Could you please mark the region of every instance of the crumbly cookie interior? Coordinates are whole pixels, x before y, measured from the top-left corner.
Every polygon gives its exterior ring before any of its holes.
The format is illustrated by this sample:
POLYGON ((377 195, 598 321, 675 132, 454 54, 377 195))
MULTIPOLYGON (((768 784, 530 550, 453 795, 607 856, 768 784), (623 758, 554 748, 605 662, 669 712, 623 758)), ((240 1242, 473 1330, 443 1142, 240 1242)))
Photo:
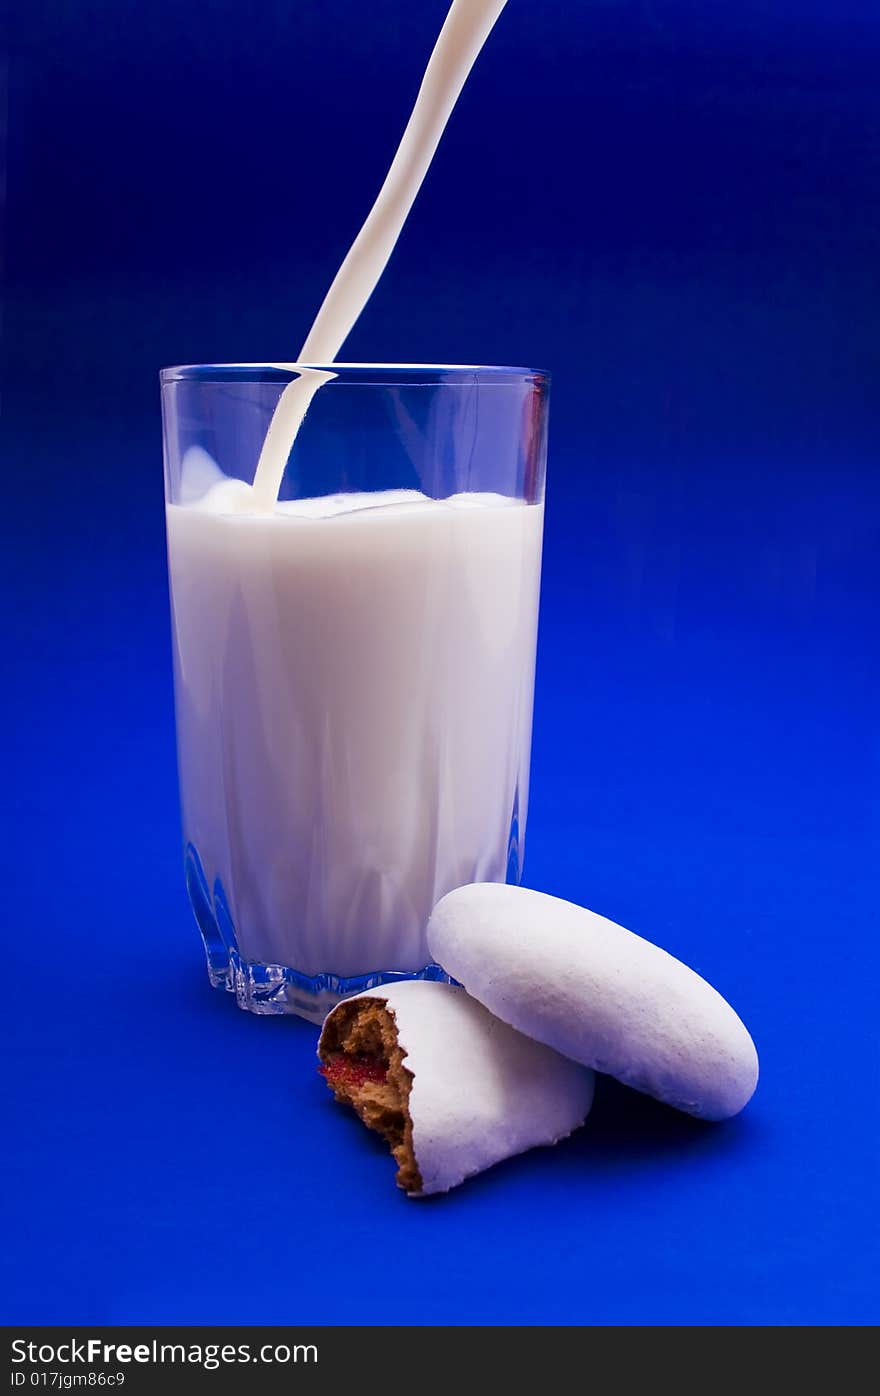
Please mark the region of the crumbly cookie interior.
POLYGON ((422 1183, 413 1146, 413 1127, 408 1105, 414 1075, 404 1064, 405 1053, 399 1044, 395 1020, 384 1000, 371 997, 352 1000, 339 1005, 323 1028, 319 1044, 320 1070, 337 1101, 351 1106, 367 1126, 384 1136, 398 1165, 397 1185, 410 1194, 421 1193, 422 1183))

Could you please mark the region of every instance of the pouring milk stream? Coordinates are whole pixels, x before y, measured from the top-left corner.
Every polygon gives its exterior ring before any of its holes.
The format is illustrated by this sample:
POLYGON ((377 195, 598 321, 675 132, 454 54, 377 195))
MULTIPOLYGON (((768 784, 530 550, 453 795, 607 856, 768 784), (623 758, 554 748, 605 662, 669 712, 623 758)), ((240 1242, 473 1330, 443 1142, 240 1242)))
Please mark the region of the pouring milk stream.
MULTIPOLYGON (((325 364, 333 362, 381 276, 425 177, 444 130, 472 67, 507 0, 454 0, 428 63, 411 116, 383 186, 364 224, 337 273, 299 354, 299 364, 325 364)), ((331 376, 315 372, 295 379, 281 395, 261 452, 254 481, 254 504, 261 509, 271 509, 277 500, 282 477, 295 438, 316 390, 331 376)))
POLYGON ((282 391, 264 441, 253 485, 225 476, 198 447, 186 454, 179 498, 167 507, 181 793, 185 842, 198 855, 207 894, 234 928, 228 984, 250 1008, 246 978, 254 965, 274 967, 304 988, 294 1010, 316 1018, 356 979, 389 972, 418 973, 430 963, 423 932, 438 897, 467 881, 505 881, 511 821, 525 822, 543 514, 541 501, 475 491, 437 500, 410 488, 277 500, 291 448, 314 395, 334 374, 330 366, 377 283, 410 210, 464 82, 506 0, 454 0, 427 68, 409 123, 377 201, 331 286, 295 365, 276 365, 300 374, 282 391))

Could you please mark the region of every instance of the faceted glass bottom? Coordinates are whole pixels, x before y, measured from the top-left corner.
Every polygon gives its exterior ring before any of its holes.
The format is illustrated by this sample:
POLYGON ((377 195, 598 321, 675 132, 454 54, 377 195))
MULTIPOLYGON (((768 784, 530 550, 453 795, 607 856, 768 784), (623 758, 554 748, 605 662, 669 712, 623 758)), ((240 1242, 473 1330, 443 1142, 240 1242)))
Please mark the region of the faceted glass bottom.
POLYGON ((329 1011, 342 999, 381 985, 405 979, 421 979, 450 982, 449 977, 438 965, 430 964, 415 972, 380 971, 348 978, 325 974, 309 977, 288 967, 243 961, 237 953, 231 952, 225 972, 212 964, 206 944, 209 978, 213 986, 234 993, 239 1007, 258 1014, 295 1014, 320 1025, 329 1011))
POLYGON ((204 946, 210 983, 214 987, 234 994, 239 1008, 259 1014, 295 1014, 319 1025, 336 1003, 347 997, 384 984, 412 978, 450 983, 450 977, 438 965, 431 963, 416 971, 377 970, 352 977, 342 977, 328 973, 308 976, 290 967, 249 961, 242 957, 237 942, 234 926, 222 885, 218 880, 211 895, 197 850, 190 843, 185 852, 185 877, 191 904, 204 946))

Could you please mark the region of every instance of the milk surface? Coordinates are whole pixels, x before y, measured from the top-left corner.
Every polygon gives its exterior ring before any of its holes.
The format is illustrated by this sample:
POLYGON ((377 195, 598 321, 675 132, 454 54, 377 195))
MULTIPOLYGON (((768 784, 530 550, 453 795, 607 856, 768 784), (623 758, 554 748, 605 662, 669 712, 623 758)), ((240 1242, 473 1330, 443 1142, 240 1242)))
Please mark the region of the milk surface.
POLYGON ((417 971, 431 961, 423 932, 433 905, 446 892, 467 882, 506 879, 512 825, 521 845, 527 804, 543 506, 491 494, 461 494, 439 501, 406 490, 279 503, 271 513, 255 509, 251 486, 225 479, 191 503, 167 505, 179 756, 184 836, 197 850, 211 888, 219 878, 234 922, 239 952, 245 960, 291 968, 307 975, 357 976, 378 971, 417 971))

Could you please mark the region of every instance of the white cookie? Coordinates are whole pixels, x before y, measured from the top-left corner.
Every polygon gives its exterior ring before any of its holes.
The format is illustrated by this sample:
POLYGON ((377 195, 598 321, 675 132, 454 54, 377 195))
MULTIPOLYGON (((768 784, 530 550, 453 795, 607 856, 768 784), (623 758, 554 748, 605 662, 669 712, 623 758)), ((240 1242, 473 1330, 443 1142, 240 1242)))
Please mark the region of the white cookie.
POLYGON ((352 1105, 370 1126, 385 1135, 399 1164, 398 1182, 412 1197, 444 1192, 498 1161, 539 1145, 555 1144, 582 1124, 592 1104, 594 1073, 510 1028, 459 988, 440 983, 405 981, 372 990, 335 1006, 324 1022, 318 1053, 336 1098, 352 1105), (372 1002, 391 1016, 377 1015, 372 1002), (374 1064, 383 1061, 388 1074, 374 1064), (358 1080, 361 1064, 365 1079, 358 1080))
POLYGON ((737 1114, 752 1096, 758 1079, 758 1059, 752 1039, 734 1010, 705 980, 659 947, 599 915, 556 897, 514 886, 480 883, 461 887, 441 899, 430 918, 427 937, 432 956, 480 1002, 514 1028, 581 1063, 696 1116, 717 1121, 737 1114))

